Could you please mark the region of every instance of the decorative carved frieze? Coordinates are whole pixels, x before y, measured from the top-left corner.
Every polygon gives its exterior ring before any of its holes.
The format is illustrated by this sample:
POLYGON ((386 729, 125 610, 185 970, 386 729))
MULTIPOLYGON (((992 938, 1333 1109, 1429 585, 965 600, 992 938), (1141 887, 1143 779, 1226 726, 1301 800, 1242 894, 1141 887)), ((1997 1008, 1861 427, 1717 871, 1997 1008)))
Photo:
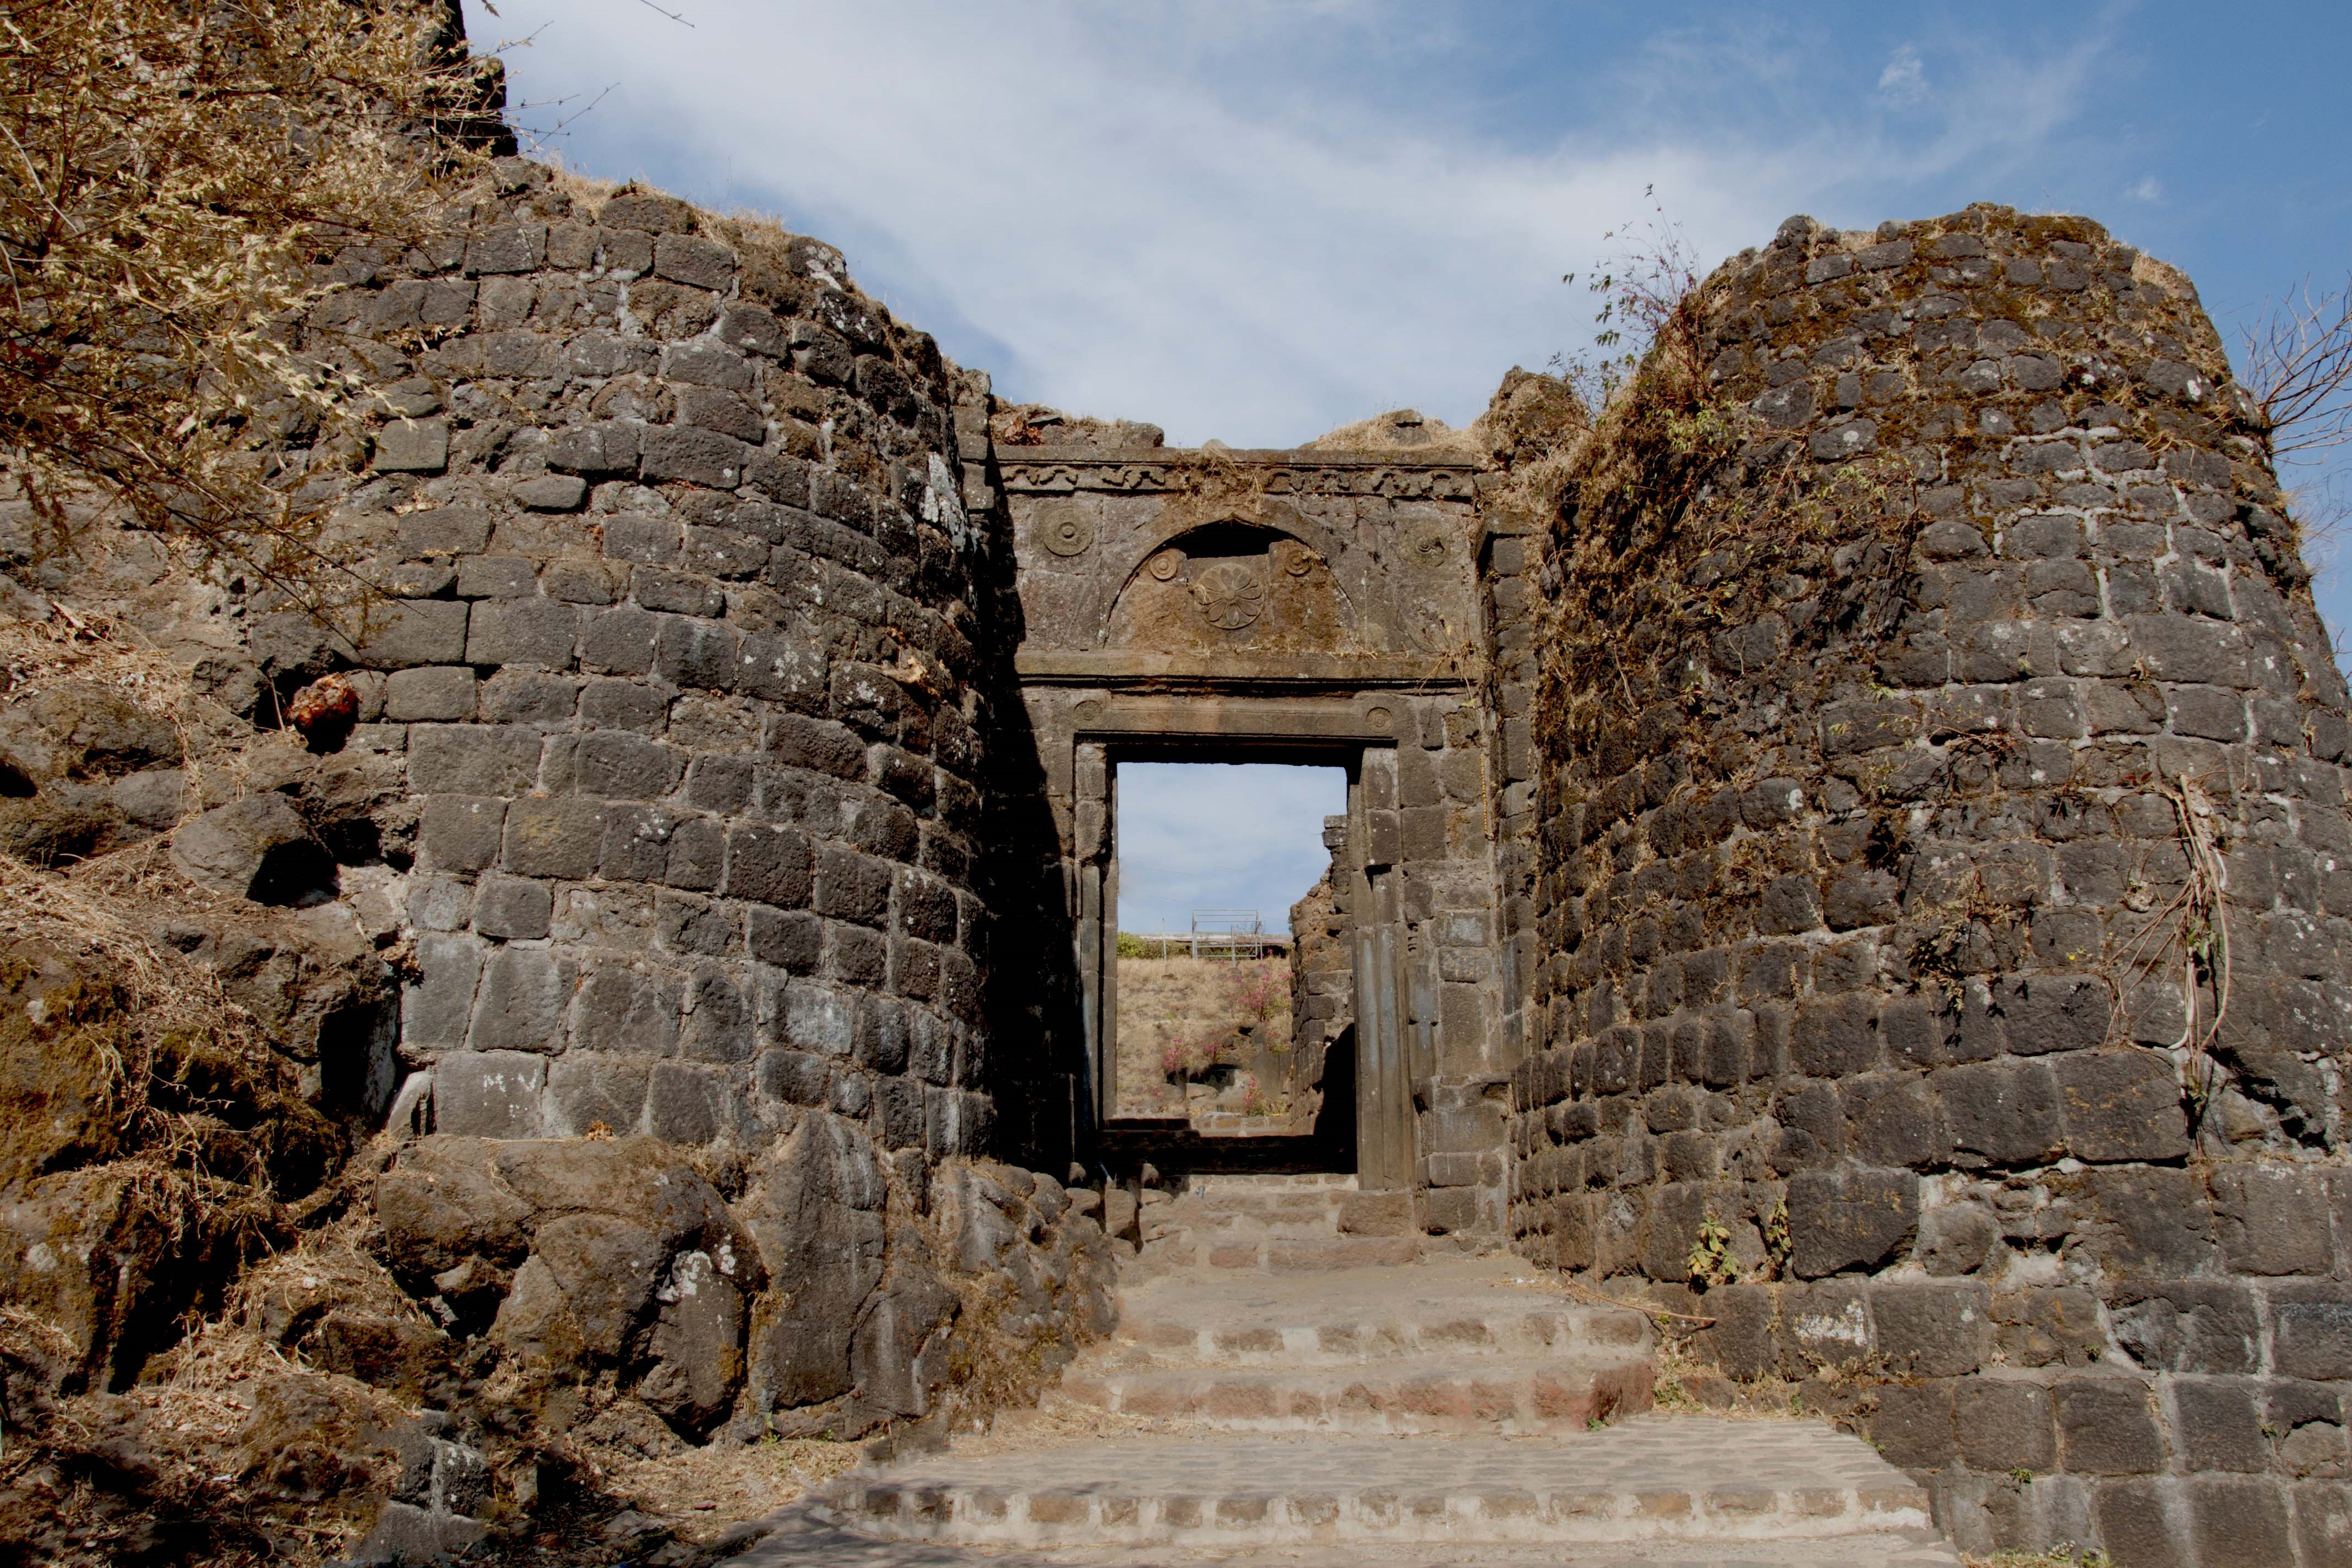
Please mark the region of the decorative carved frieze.
MULTIPOLYGON (((1299 461, 1291 454, 1285 460, 1244 462, 1268 494, 1340 496, 1469 501, 1474 494, 1475 466, 1459 459, 1425 463, 1337 458, 1329 461, 1299 461)), ((1134 494, 1166 493, 1184 489, 1187 474, 1207 466, 1200 461, 1138 461, 1133 459, 1066 458, 1026 458, 999 448, 998 469, 1007 492, 1046 495, 1093 492, 1134 494)))

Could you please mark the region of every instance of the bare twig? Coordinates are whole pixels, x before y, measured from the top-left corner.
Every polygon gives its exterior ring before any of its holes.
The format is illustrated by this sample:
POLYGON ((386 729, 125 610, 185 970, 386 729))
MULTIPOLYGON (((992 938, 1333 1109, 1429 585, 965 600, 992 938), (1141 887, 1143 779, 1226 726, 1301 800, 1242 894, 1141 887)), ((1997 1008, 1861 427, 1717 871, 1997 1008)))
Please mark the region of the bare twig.
POLYGON ((420 52, 419 13, 399 0, 234 0, 192 8, 171 0, 16 0, 0 36, 0 264, 8 273, 11 308, 0 328, 0 462, 56 541, 129 518, 308 604, 351 596, 322 542, 323 507, 303 481, 346 466, 360 439, 359 408, 333 372, 334 343, 303 327, 313 307, 341 286, 326 265, 347 246, 396 250, 428 238, 440 201, 473 162, 439 130, 473 121, 481 106, 468 63, 420 52))
POLYGON ((2212 805, 2198 784, 2185 774, 2169 784, 2159 776, 2153 786, 2174 807, 2178 835, 2189 867, 2182 886, 2117 955, 2111 971, 2114 990, 2109 1038, 2126 1038, 2126 1005, 2135 971, 2152 974, 2179 965, 2183 1019, 2181 1035, 2164 1048, 2186 1053, 2181 1076, 2200 1120, 2220 1073, 2211 1055, 2230 1010, 2233 967, 2226 909, 2227 868, 2211 831, 2212 805), (2210 1015, 2205 1011, 2204 994, 2209 986, 2214 998, 2210 1015))
POLYGON ((2273 456, 2327 451, 2352 441, 2352 286, 2340 291, 2315 293, 2307 279, 2299 297, 2291 297, 2242 332, 2244 379, 2271 427, 2273 456))

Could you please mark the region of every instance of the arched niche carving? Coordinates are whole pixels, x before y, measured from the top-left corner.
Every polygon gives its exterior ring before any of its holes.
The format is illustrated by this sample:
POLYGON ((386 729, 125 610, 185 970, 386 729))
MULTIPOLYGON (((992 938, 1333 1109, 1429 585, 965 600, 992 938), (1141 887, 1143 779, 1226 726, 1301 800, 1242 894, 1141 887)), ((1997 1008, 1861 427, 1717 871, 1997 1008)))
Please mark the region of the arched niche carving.
POLYGON ((1323 553, 1292 532, 1257 521, 1231 517, 1183 531, 1151 548, 1126 579, 1106 624, 1106 647, 1172 654, 1230 651, 1327 653, 1364 651, 1355 609, 1323 553))

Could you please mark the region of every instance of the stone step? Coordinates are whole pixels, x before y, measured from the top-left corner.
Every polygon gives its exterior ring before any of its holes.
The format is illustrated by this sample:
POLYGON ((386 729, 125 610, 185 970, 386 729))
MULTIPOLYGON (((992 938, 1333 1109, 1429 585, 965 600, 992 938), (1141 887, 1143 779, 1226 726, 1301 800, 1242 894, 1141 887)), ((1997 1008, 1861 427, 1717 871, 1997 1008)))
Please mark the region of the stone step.
POLYGON ((1195 1232, 1147 1240, 1141 1258, 1143 1278, 1173 1270, 1203 1269, 1290 1274, 1410 1265, 1424 1255, 1423 1241, 1413 1237, 1353 1237, 1238 1233, 1206 1236, 1195 1232))
POLYGON ((1222 1367, 1338 1365, 1417 1355, 1523 1355, 1598 1349, 1641 1350, 1651 1341, 1648 1324, 1637 1311, 1579 1302, 1514 1258, 1489 1257, 1431 1258, 1408 1269, 1337 1269, 1311 1279, 1241 1272, 1176 1273, 1126 1291, 1115 1348, 1087 1358, 1111 1365, 1135 1366, 1139 1356, 1160 1363, 1195 1362, 1222 1367))
MULTIPOLYGON (((1929 1531, 1906 1531, 1773 1541, 1742 1541, 1729 1550, 1704 1540, 1570 1546, 1558 1543, 1358 1543, 1338 1546, 1232 1547, 1213 1553, 1219 1568, 1963 1568, 1958 1554, 1929 1531)), ((1045 1554, 991 1548, 963 1548, 875 1537, 853 1532, 798 1505, 740 1529, 753 1543, 724 1560, 719 1568, 1038 1568, 1045 1564, 1083 1564, 1089 1568, 1157 1568, 1172 1561, 1199 1563, 1194 1553, 1171 1554, 1168 1547, 1076 1548, 1045 1554)))
MULTIPOLYGON (((1966 1568, 1962 1558, 1932 1530, 1874 1531, 1859 1535, 1725 1543, 1706 1539, 1578 1546, 1557 1543, 1362 1543, 1324 1548, 1288 1546, 1217 1550, 1210 1559, 1219 1568, 1966 1568)), ((1171 1559, 1169 1547, 1010 1554, 973 1550, 964 1561, 993 1568, 1011 1568, 1021 1560, 1078 1568, 1163 1568, 1174 1562, 1200 1564, 1204 1556, 1188 1552, 1171 1559)), ((902 1559, 889 1568, 941 1568, 940 1558, 927 1557, 920 1564, 902 1559)), ((958 1549, 891 1542, 898 1552, 954 1552, 958 1549)), ((855 1560, 826 1559, 823 1568, 855 1568, 855 1560)))
POLYGON ((1365 1544, 1463 1547, 1526 1544, 1562 1554, 1596 1548, 1648 1548, 1706 1543, 1715 1563, 1742 1559, 1748 1546, 1876 1537, 1894 1542, 1931 1528, 1924 1491, 1859 1440, 1811 1423, 1651 1416, 1540 1442, 1491 1437, 1391 1439, 1329 1437, 1204 1440, 1191 1435, 1099 1439, 962 1459, 951 1453, 844 1477, 821 1494, 817 1506, 831 1521, 867 1536, 944 1544, 1053 1551, 1171 1548, 1221 1552, 1365 1544))
POLYGON ((1068 1401, 1118 1414, 1185 1421, 1227 1432, 1294 1432, 1316 1430, 1404 1435, 1451 1433, 1555 1434, 1580 1431, 1591 1422, 1650 1408, 1654 1368, 1645 1350, 1614 1355, 1590 1351, 1537 1357, 1501 1355, 1422 1356, 1360 1364, 1295 1367, 1117 1367, 1090 1363, 1066 1370, 1060 1393, 1068 1401))

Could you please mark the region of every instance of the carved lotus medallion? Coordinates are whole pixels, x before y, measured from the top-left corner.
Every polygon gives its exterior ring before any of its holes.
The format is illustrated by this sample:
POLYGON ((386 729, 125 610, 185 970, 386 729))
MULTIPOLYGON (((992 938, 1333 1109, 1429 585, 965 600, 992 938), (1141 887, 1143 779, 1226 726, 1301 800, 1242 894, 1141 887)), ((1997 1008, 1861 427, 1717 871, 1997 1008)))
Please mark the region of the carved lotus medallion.
POLYGON ((1213 626, 1230 631, 1245 627, 1257 621, 1264 608, 1265 589, 1254 567, 1234 560, 1217 563, 1199 574, 1192 586, 1205 618, 1213 626))

